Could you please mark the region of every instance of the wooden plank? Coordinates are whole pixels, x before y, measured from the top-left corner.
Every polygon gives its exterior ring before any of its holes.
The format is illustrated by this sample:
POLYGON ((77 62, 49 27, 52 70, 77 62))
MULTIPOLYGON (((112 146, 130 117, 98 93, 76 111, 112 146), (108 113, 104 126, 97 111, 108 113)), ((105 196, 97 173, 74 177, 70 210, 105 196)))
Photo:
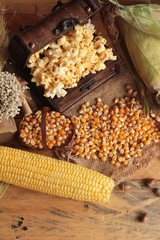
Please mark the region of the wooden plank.
POLYGON ((141 170, 137 172, 132 176, 129 178, 134 179, 143 179, 148 178, 153 179, 151 178, 160 179, 160 170, 159 172, 160 166, 160 159, 158 158, 154 158, 156 159, 152 159, 151 162, 148 167, 141 170))
POLYGON ((1 236, 0 239, 5 239, 9 240, 16 239, 21 239, 26 240, 30 239, 35 240, 43 239, 48 240, 57 239, 55 240, 70 239, 77 240, 82 239, 86 240, 90 239, 95 240, 99 239, 102 240, 144 240, 159 240, 159 226, 160 222, 159 215, 160 201, 154 194, 140 183, 135 182, 131 182, 131 189, 127 192, 123 192, 117 189, 115 189, 111 197, 109 204, 100 204, 81 202, 52 196, 31 191, 16 187, 10 186, 7 192, 1 201, 0 220, 0 232, 1 236), (138 215, 144 212, 148 212, 148 220, 143 223, 138 221, 138 215))

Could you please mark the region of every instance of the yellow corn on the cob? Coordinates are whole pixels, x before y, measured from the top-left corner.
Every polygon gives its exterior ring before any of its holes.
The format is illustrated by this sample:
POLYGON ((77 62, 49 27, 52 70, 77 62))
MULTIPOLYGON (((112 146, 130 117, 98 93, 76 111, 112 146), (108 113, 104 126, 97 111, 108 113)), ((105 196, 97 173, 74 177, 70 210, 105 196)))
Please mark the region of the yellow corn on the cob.
POLYGON ((12 148, 0 146, 0 181, 12 184, 29 189, 46 193, 51 194, 62 197, 71 198, 77 200, 95 202, 108 202, 112 190, 114 186, 114 181, 106 176, 101 174, 97 172, 75 164, 59 160, 54 159, 49 157, 12 148))

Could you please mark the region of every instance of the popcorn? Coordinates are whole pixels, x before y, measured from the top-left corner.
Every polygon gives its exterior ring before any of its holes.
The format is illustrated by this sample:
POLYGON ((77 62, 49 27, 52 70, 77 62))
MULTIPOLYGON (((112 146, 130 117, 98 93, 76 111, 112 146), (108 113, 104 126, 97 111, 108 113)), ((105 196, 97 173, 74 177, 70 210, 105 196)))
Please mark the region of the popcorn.
POLYGON ((63 97, 66 95, 66 91, 62 88, 64 88, 64 84, 60 83, 62 82, 58 82, 53 86, 55 87, 51 89, 44 94, 44 96, 54 98, 56 95, 58 98, 63 97))
POLYGON ((86 76, 91 73, 95 74, 98 71, 104 70, 106 68, 105 61, 112 60, 116 60, 116 56, 113 55, 112 49, 106 47, 107 40, 101 36, 95 36, 96 30, 94 25, 89 22, 82 26, 77 25, 73 31, 70 31, 65 35, 59 38, 57 42, 53 42, 49 44, 39 51, 34 54, 29 58, 28 67, 31 68, 31 73, 32 77, 31 81, 36 83, 37 86, 42 86, 44 89, 44 96, 52 98, 56 97, 64 97, 67 93, 66 89, 76 87, 81 78, 86 76))

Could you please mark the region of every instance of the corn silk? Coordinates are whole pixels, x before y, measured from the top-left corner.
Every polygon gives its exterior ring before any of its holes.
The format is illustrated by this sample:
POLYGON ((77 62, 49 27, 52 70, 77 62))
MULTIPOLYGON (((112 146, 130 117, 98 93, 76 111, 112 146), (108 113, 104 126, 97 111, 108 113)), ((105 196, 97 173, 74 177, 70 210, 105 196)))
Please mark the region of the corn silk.
POLYGON ((160 5, 154 4, 137 4, 129 6, 122 5, 113 0, 108 0, 112 3, 116 5, 116 12, 115 10, 116 16, 120 16, 120 25, 121 33, 127 48, 129 54, 133 64, 140 78, 142 79, 149 91, 157 93, 157 97, 160 102, 160 5))

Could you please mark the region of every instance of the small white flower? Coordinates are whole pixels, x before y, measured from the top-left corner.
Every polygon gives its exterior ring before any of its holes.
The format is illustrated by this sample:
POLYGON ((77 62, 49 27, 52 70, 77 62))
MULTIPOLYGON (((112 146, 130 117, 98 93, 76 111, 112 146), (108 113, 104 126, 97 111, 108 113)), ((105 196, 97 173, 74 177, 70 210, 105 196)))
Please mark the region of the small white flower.
POLYGON ((17 79, 15 75, 16 74, 11 74, 7 72, 4 72, 0 71, 0 121, 5 118, 14 117, 20 112, 20 108, 22 105, 22 101, 21 96, 23 89, 23 88, 17 79))

